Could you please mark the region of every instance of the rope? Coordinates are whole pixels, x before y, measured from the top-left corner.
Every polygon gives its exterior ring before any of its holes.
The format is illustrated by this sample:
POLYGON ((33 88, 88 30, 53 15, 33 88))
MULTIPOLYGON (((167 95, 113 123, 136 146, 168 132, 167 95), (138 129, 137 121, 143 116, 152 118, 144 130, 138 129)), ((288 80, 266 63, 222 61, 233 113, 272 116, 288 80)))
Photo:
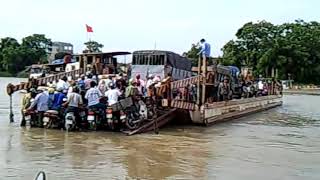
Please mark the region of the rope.
POLYGON ((10 112, 9 116, 10 120, 10 123, 13 123, 14 121, 14 117, 12 105, 12 93, 10 96, 10 112))

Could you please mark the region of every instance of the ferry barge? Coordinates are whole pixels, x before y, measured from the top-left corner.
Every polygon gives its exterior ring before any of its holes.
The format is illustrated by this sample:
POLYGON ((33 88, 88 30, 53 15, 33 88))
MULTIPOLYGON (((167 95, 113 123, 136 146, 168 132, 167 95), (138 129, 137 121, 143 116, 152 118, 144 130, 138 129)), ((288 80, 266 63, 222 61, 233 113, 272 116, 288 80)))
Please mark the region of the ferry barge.
MULTIPOLYGON (((130 69, 132 74, 145 74, 146 78, 151 72, 154 76, 158 74, 162 77, 163 81, 154 86, 154 90, 150 98, 153 103, 151 104, 153 113, 146 121, 140 121, 139 125, 121 131, 129 135, 147 132, 152 130, 156 131, 161 127, 167 124, 172 120, 206 126, 219 122, 229 120, 282 105, 282 92, 272 83, 267 95, 255 97, 229 100, 217 102, 216 100, 212 101, 211 92, 216 92, 219 85, 224 78, 228 78, 233 92, 236 92, 237 84, 239 84, 229 69, 223 66, 207 66, 207 60, 204 58, 199 58, 198 67, 192 68, 190 60, 171 52, 150 50, 148 51, 137 51, 133 53, 133 61, 130 69), (194 97, 184 96, 179 98, 175 92, 182 89, 187 95, 190 87, 194 87, 194 97)), ((115 52, 111 53, 95 53, 79 55, 80 68, 69 72, 65 72, 46 77, 35 79, 32 81, 21 83, 17 85, 9 84, 7 87, 7 93, 11 97, 14 92, 32 87, 34 84, 39 85, 59 79, 65 76, 76 78, 90 70, 94 69, 98 74, 101 73, 100 63, 108 63, 111 69, 113 69, 113 73, 117 73, 116 67, 117 63, 113 57, 117 55, 125 55, 129 52, 115 52)), ((122 101, 120 101, 118 105, 114 105, 112 108, 120 110, 122 101)))

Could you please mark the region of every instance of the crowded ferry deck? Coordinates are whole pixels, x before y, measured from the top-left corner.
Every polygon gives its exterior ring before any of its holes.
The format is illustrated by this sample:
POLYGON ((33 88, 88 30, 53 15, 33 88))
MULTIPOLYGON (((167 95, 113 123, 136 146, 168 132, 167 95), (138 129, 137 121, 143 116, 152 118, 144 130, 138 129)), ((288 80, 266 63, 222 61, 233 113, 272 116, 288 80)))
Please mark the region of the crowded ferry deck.
MULTIPOLYGON (((159 128, 174 120, 179 122, 206 125, 246 115, 255 112, 275 107, 282 104, 282 90, 279 81, 262 77, 254 78, 250 69, 244 69, 240 71, 237 67, 220 65, 215 62, 209 66, 206 57, 199 57, 198 67, 192 67, 190 60, 175 53, 167 51, 146 50, 148 51, 136 51, 132 53, 132 65, 124 64, 125 68, 121 68, 116 56, 129 56, 130 52, 88 53, 77 55, 77 60, 80 68, 43 77, 31 78, 27 82, 23 82, 17 85, 9 84, 6 89, 10 98, 14 92, 22 90, 28 91, 23 98, 21 112, 23 116, 20 126, 60 129, 68 131, 90 131, 105 130, 123 132, 129 135, 155 130, 157 133, 159 128)), ((9 116, 13 119, 13 114, 9 116)))

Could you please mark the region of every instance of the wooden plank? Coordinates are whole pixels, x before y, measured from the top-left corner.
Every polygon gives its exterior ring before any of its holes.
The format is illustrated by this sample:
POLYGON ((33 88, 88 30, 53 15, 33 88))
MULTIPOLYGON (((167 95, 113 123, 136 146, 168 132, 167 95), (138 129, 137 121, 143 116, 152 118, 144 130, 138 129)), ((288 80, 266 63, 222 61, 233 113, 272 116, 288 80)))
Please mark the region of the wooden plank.
POLYGON ((131 131, 123 132, 130 136, 136 134, 146 132, 153 130, 154 130, 154 121, 157 121, 158 127, 159 128, 166 124, 167 123, 174 118, 174 113, 176 110, 177 109, 172 109, 166 112, 165 113, 165 114, 159 117, 152 121, 145 124, 139 128, 135 130, 131 131))

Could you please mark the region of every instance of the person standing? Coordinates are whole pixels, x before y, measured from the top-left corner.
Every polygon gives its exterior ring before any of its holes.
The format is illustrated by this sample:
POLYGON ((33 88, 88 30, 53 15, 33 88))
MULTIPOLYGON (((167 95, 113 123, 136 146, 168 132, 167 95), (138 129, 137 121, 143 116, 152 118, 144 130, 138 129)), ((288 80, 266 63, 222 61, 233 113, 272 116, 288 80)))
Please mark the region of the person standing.
POLYGON ((117 103, 120 95, 121 95, 121 93, 118 88, 117 90, 113 84, 110 84, 110 88, 109 90, 105 92, 105 95, 108 99, 108 105, 110 106, 117 103))
POLYGON ((74 112, 76 119, 77 126, 80 127, 80 117, 79 112, 80 114, 80 108, 82 107, 83 103, 83 101, 81 95, 78 93, 80 92, 78 87, 74 87, 76 88, 73 88, 73 92, 72 92, 68 94, 66 103, 64 105, 68 106, 66 112, 74 112))
POLYGON ((21 126, 25 126, 26 122, 25 120, 24 111, 28 109, 31 104, 31 99, 35 97, 36 95, 36 90, 33 88, 29 89, 28 89, 26 94, 23 96, 22 103, 22 107, 21 111, 22 115, 21 126))
POLYGON ((92 80, 90 84, 90 88, 86 93, 85 97, 88 101, 88 105, 89 109, 94 108, 96 108, 101 109, 105 107, 105 106, 102 105, 102 103, 100 103, 100 98, 104 95, 98 90, 100 89, 96 88, 96 83, 93 81, 92 80))
MULTIPOLYGON (((198 55, 201 56, 202 61, 204 57, 205 59, 206 57, 207 63, 210 58, 211 50, 211 45, 208 43, 207 43, 205 39, 201 39, 200 42, 200 46, 201 48, 199 53, 198 54, 198 55)), ((214 63, 215 65, 215 62, 214 63)))
POLYGON ((70 86, 67 81, 69 79, 65 76, 61 79, 59 79, 58 84, 57 82, 56 89, 59 91, 68 90, 70 86))

